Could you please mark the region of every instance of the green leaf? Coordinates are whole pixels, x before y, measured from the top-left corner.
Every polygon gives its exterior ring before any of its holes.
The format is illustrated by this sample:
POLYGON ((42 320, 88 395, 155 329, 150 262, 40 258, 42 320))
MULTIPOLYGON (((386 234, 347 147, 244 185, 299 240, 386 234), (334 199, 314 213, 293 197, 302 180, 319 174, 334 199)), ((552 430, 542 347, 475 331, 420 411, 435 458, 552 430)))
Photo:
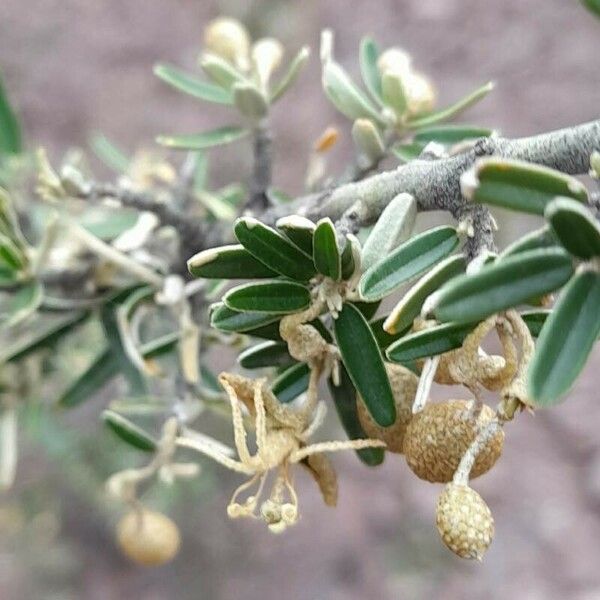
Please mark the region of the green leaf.
POLYGON ((71 383, 67 390, 63 393, 58 402, 59 405, 64 408, 72 408, 91 398, 97 392, 110 380, 118 374, 120 369, 119 360, 113 353, 110 348, 106 348, 96 356, 86 370, 71 383))
POLYGON ((187 94, 208 102, 224 105, 233 105, 233 99, 232 94, 221 87, 201 80, 172 66, 165 64, 157 64, 154 68, 154 74, 162 80, 173 87, 187 94))
POLYGON ((600 332, 600 316, 598 310, 600 303, 600 274, 590 271, 583 271, 576 274, 564 289, 551 314, 546 321, 539 336, 534 357, 530 365, 528 377, 528 392, 538 406, 550 406, 556 404, 570 388, 582 369, 600 332))
POLYGON ((11 293, 7 299, 0 304, 0 326, 7 328, 13 327, 31 315, 40 306, 43 296, 43 286, 38 282, 33 281, 25 284, 16 291, 11 293))
POLYGON ((203 150, 217 146, 231 143, 249 135, 249 130, 238 126, 224 126, 213 130, 191 135, 167 136, 158 136, 157 143, 174 149, 193 150, 203 150))
POLYGON ((451 106, 434 113, 422 117, 416 118, 408 122, 409 127, 417 129, 430 126, 455 117, 462 112, 485 97, 494 87, 494 83, 488 82, 451 106))
POLYGON ((394 197, 381 214, 364 244, 361 255, 361 261, 364 272, 382 259, 382 257, 386 257, 400 244, 407 240, 410 236, 414 227, 417 213, 416 201, 410 194, 402 193, 394 197))
POLYGON ((250 333, 254 329, 268 325, 280 319, 280 315, 276 314, 269 314, 254 312, 243 312, 232 310, 221 302, 211 306, 210 311, 210 322, 211 326, 219 330, 229 332, 250 333))
POLYGON ((26 257, 16 244, 8 237, 0 232, 0 264, 9 270, 19 272, 26 264, 26 257))
POLYGON ((268 105, 266 99, 253 83, 247 82, 239 82, 234 84, 233 89, 234 99, 234 103, 239 112, 244 116, 254 120, 260 119, 265 116, 268 110, 268 105))
POLYGON ((102 162, 117 173, 123 173, 127 171, 130 165, 130 161, 128 157, 105 136, 101 133, 96 132, 91 135, 89 143, 93 151, 102 162))
POLYGON ((360 260, 361 252, 361 248, 360 243, 356 237, 347 235, 345 244, 341 254, 341 276, 343 280, 349 280, 355 273, 357 260, 360 260))
POLYGON ((44 348, 52 347, 56 342, 82 324, 89 317, 89 313, 76 313, 75 315, 67 317, 66 319, 54 320, 47 326, 41 327, 38 325, 29 332, 27 336, 20 338, 6 346, 0 354, 0 364, 11 362, 16 362, 25 357, 35 352, 44 348))
POLYGON ((316 272, 312 259, 305 254, 292 243, 275 230, 250 217, 242 217, 237 220, 234 226, 234 232, 239 242, 256 258, 270 268, 280 274, 300 281, 308 281, 316 272))
POLYGON ((419 142, 413 142, 409 143, 403 143, 395 144, 391 149, 395 156, 402 162, 407 163, 418 158, 419 158, 425 147, 427 145, 419 142))
POLYGON ((166 334, 146 343, 141 346, 140 351, 141 355, 146 359, 154 358, 172 352, 177 346, 180 336, 179 330, 171 333, 166 334))
POLYGON ((390 361, 402 363, 423 358, 435 356, 461 347, 466 337, 475 327, 477 323, 445 323, 424 330, 409 334, 390 345, 386 351, 386 355, 390 361))
POLYGON ((0 156, 4 154, 20 154, 23 150, 21 126, 15 111, 10 102, 7 93, 2 77, 0 72, 0 156))
MULTIPOLYGON (((255 328, 248 330, 243 333, 250 336, 269 340, 274 341, 282 341, 280 333, 280 321, 274 321, 274 322, 255 328)), ((248 313, 241 313, 244 314, 250 314, 248 313)))
POLYGON ((436 292, 432 307, 433 313, 438 320, 443 321, 471 322, 483 319, 492 314, 518 305, 532 298, 547 294, 563 286, 569 279, 573 273, 572 261, 569 255, 561 249, 543 249, 528 251, 512 256, 488 266, 484 266, 478 273, 459 276, 453 279, 436 292))
POLYGON ((415 284, 395 307, 387 318, 383 327, 389 334, 393 334, 405 331, 412 326, 414 319, 418 316, 427 297, 448 281, 465 271, 466 263, 463 254, 449 257, 441 262, 415 284))
POLYGON ((600 0, 581 0, 584 5, 585 6, 598 17, 600 17, 600 0))
POLYGON ((374 321, 370 321, 370 327, 379 347, 383 350, 399 339, 409 330, 410 326, 396 334, 389 334, 384 328, 384 324, 388 317, 382 317, 374 321))
POLYGON ((543 309, 536 309, 534 310, 524 311, 519 314, 527 326, 530 332, 533 337, 538 337, 544 324, 551 312, 551 310, 543 309))
POLYGON ((230 91, 234 84, 238 82, 246 82, 247 80, 242 73, 237 70, 232 64, 216 55, 210 54, 205 54, 201 56, 200 65, 209 78, 227 91, 230 91))
POLYGON ((477 161, 472 170, 466 172, 461 179, 461 188, 466 198, 474 202, 489 204, 528 213, 542 215, 547 204, 557 196, 571 197, 582 202, 587 202, 587 192, 585 186, 573 177, 546 167, 522 161, 497 158, 485 158, 477 161))
POLYGON ((277 274, 255 258, 241 245, 229 245, 210 249, 200 252, 188 260, 188 269, 193 276, 212 279, 239 279, 272 278, 277 276, 277 274))
POLYGON ((380 300, 373 302, 367 302, 355 301, 351 303, 360 311, 367 321, 370 321, 376 314, 378 309, 381 304, 380 300))
POLYGON ((454 251, 459 242, 455 229, 448 226, 441 226, 427 231, 414 237, 397 248, 388 256, 374 265, 363 274, 360 283, 360 293, 362 298, 366 300, 381 299, 397 289, 404 283, 421 274, 454 251))
POLYGON ((600 256, 600 229, 595 218, 588 208, 569 198, 556 198, 546 207, 545 216, 557 238, 566 250, 578 258, 587 259, 600 256))
POLYGON ((396 421, 396 413, 394 399, 385 368, 382 355, 376 340, 366 320, 358 309, 351 304, 345 303, 334 323, 334 335, 341 354, 342 360, 355 387, 362 397, 369 412, 377 423, 383 427, 391 426, 396 421))
POLYGON ((381 102, 382 98, 382 91, 381 76, 377 65, 377 61, 379 56, 379 49, 373 39, 369 37, 363 37, 360 44, 359 58, 361 74, 364 83, 373 98, 377 101, 381 102))
POLYGON ((289 354, 287 348, 287 344, 283 342, 266 341, 248 348, 240 353, 238 357, 238 362, 244 369, 253 369, 267 367, 284 367, 289 365, 295 361, 289 354))
POLYGON ((200 190, 195 192, 195 196, 198 200, 209 212, 214 217, 219 220, 228 221, 233 221, 237 215, 236 209, 217 195, 205 190, 200 190))
POLYGON ((341 256, 336 237, 336 231, 332 221, 328 218, 324 218, 318 222, 314 232, 313 245, 313 258, 316 269, 322 274, 338 282, 341 277, 341 256))
POLYGON ((309 256, 313 256, 313 237, 316 226, 313 222, 303 217, 296 215, 291 215, 279 219, 276 224, 277 228, 282 231, 289 240, 301 250, 309 256))
POLYGON ((284 371, 274 380, 271 389, 281 403, 288 403, 292 401, 307 390, 310 377, 310 369, 308 365, 304 363, 297 363, 284 371))
MULTIPOLYGON (((340 386, 335 386, 330 378, 327 382, 341 423, 349 439, 353 440, 358 439, 368 439, 369 436, 365 433, 359 421, 356 402, 356 391, 348 374, 345 368, 340 368, 340 386)), ((376 466, 382 463, 384 459, 385 453, 383 448, 368 448, 355 451, 361 460, 369 466, 376 466)))
POLYGON ((327 60, 323 67, 322 83, 325 93, 337 109, 347 117, 353 120, 360 118, 369 118, 381 125, 385 125, 376 107, 363 92, 359 89, 346 72, 339 64, 332 60, 327 60))
POLYGON ((223 301, 231 310, 257 312, 273 314, 287 314, 302 311, 310 305, 311 298, 309 288, 295 282, 274 280, 257 283, 251 283, 238 286, 228 291, 223 297, 223 301))
POLYGON ((146 452, 154 452, 157 448, 156 440, 142 429, 121 415, 111 410, 104 410, 102 414, 102 419, 106 426, 110 429, 123 441, 133 447, 146 452))
POLYGON ((439 125, 421 129, 414 134, 413 138, 413 142, 418 142, 425 145, 431 142, 436 142, 447 146, 451 146, 464 141, 471 140, 475 140, 484 137, 489 137, 495 132, 492 129, 474 126, 464 125, 439 125))
POLYGON ((298 52, 292 61, 286 73, 275 86, 271 95, 270 100, 271 104, 275 103, 295 82, 307 62, 310 55, 310 49, 305 46, 298 52))
POLYGON ((407 112, 407 99, 401 74, 394 72, 385 72, 382 77, 382 93, 384 103, 393 110, 397 117, 401 118, 407 112))
POLYGON ((502 260, 507 257, 527 251, 536 249, 540 249, 553 247, 557 247, 557 243, 556 239, 548 227, 543 227, 543 228, 530 232, 517 240, 505 248, 503 252, 499 256, 497 260, 502 260))

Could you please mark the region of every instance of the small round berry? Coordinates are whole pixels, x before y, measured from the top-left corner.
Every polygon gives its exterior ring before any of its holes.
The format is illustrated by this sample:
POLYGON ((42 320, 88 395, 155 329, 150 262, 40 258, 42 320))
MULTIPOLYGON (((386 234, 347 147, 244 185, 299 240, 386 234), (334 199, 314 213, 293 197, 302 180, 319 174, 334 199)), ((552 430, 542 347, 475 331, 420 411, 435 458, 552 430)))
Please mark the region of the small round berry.
POLYGON ((122 518, 117 525, 116 532, 118 544, 125 555, 136 563, 146 566, 158 566, 166 563, 174 558, 180 548, 180 535, 176 524, 168 517, 160 513, 144 509, 140 511, 131 511, 122 518))
POLYGON ((468 486, 450 483, 444 489, 438 500, 436 512, 436 521, 438 530, 445 545, 453 552, 462 558, 475 559, 481 561, 494 536, 494 521, 490 509, 480 495, 468 486))
POLYGON ((357 397, 357 408, 359 421, 366 435, 372 438, 381 440, 386 443, 388 452, 402 453, 404 436, 408 425, 412 417, 412 408, 418 384, 418 377, 412 372, 400 364, 386 363, 386 369, 394 397, 396 409, 396 422, 389 427, 382 427, 376 423, 366 407, 361 397, 357 397))
MULTIPOLYGON (((488 405, 483 406, 476 420, 473 415, 473 407, 471 402, 464 400, 450 400, 443 402, 426 405, 422 411, 414 415, 407 428, 403 447, 408 465, 419 478, 432 482, 446 483, 451 481, 461 459, 475 438, 480 429, 486 426, 496 415, 488 405)), ((475 478, 487 472, 496 462, 502 453, 504 438, 504 432, 500 429, 486 444, 479 453, 471 471, 470 477, 475 478)))

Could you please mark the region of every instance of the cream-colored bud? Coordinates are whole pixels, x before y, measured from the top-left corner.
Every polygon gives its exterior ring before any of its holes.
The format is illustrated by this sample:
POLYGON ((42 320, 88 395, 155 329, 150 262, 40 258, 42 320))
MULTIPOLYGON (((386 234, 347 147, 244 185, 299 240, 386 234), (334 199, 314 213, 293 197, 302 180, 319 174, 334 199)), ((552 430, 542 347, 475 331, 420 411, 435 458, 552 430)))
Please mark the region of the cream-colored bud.
POLYGON ((235 19, 224 17, 220 17, 210 22, 204 32, 204 50, 222 58, 242 69, 246 69, 248 65, 249 50, 251 41, 248 32, 242 23, 235 19))
POLYGON ((280 65, 284 51, 283 45, 276 38, 264 38, 255 42, 252 47, 251 54, 252 63, 260 85, 265 87, 273 73, 280 65))
POLYGON ((408 112, 411 116, 415 116, 430 112, 434 109, 437 97, 436 91, 432 83, 426 76, 419 72, 415 71, 409 71, 403 77, 404 90, 406 95, 408 112))
POLYGON ((412 59, 408 53, 399 48, 390 48, 382 53, 378 59, 377 64, 379 70, 381 74, 389 72, 404 74, 410 71, 412 59))

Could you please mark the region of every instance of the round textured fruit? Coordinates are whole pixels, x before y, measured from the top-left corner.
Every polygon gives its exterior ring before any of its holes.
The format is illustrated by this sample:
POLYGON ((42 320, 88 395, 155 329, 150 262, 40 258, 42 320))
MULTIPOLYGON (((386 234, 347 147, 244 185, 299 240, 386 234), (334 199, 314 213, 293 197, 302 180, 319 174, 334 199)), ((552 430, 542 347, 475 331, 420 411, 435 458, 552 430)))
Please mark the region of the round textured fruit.
POLYGON ((359 421, 365 433, 371 438, 382 440, 387 444, 387 451, 402 453, 403 449, 403 442, 408 424, 412 417, 412 408, 418 384, 418 377, 411 371, 399 364, 386 363, 386 369, 395 400, 396 412, 396 422, 389 427, 382 427, 374 421, 361 397, 357 397, 357 408, 359 421))
POLYGON ((125 555, 136 563, 146 566, 156 566, 161 565, 173 559, 179 550, 180 542, 180 535, 176 524, 168 517, 160 513, 146 510, 132 511, 126 514, 119 522, 116 529, 118 544, 125 555))
MULTIPOLYGON (((435 404, 427 404, 422 411, 413 416, 406 430, 403 448, 408 465, 419 478, 432 482, 445 483, 451 481, 462 457, 474 440, 479 429, 487 425, 495 416, 494 410, 484 404, 477 420, 472 416, 472 403, 465 400, 450 400, 435 404)), ((483 447, 479 453, 471 471, 470 477, 475 478, 488 471, 501 455, 504 441, 504 432, 500 429, 483 447)))
POLYGON ((438 500, 436 512, 436 521, 438 530, 444 543, 449 549, 462 558, 481 560, 492 541, 494 533, 494 521, 490 509, 480 495, 474 490, 468 486, 451 483, 446 486, 438 500))

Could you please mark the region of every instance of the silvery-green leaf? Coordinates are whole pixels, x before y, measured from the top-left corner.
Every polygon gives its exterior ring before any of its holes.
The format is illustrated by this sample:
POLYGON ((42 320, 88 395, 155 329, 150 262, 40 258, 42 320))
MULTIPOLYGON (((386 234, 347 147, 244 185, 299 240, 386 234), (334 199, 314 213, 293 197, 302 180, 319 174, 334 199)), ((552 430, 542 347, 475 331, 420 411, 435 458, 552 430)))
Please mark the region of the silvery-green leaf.
POLYGON ((600 315, 598 309, 600 305, 600 274, 592 271, 582 271, 575 275, 563 291, 552 312, 546 321, 539 335, 533 360, 530 365, 528 376, 528 391, 533 401, 539 406, 550 406, 560 401, 570 388, 584 366, 600 331, 600 315))
POLYGON ((558 246, 556 238, 547 226, 526 234, 505 248, 498 257, 498 260, 502 260, 507 257, 523 252, 536 249, 540 249, 558 246))
POLYGON ((382 93, 381 76, 377 65, 377 61, 379 56, 379 49, 373 39, 367 36, 362 38, 360 45, 359 57, 361 74, 364 83, 373 98, 377 101, 381 102, 382 98, 382 93))
POLYGON ((334 323, 334 335, 341 354, 342 360, 355 387, 362 397, 369 412, 375 421, 383 427, 391 426, 396 421, 396 413, 394 399, 390 384, 388 379, 380 349, 366 320, 359 310, 351 304, 345 303, 334 323))
POLYGON ((362 298, 366 300, 374 300, 383 298, 397 289, 404 283, 420 275, 455 250, 459 241, 454 228, 447 226, 441 226, 427 231, 414 237, 398 247, 387 257, 375 264, 364 273, 360 282, 360 293, 362 298))
POLYGON ((353 120, 360 118, 368 118, 384 126, 384 124, 376 107, 356 85, 351 79, 344 69, 337 63, 332 60, 327 60, 323 66, 322 82, 325 93, 337 109, 347 117, 353 120))
POLYGON ((317 223, 314 233, 313 242, 313 259, 316 269, 322 274, 336 281, 340 280, 341 276, 341 256, 336 237, 336 231, 332 221, 328 218, 324 218, 317 223))
POLYGON ((197 190, 195 196, 202 205, 218 220, 231 221, 236 217, 237 213, 236 209, 231 204, 224 200, 219 195, 203 190, 197 190))
POLYGON ((414 320, 420 313, 423 305, 427 297, 452 278, 464 272, 466 267, 466 262, 463 254, 449 257, 441 262, 423 277, 409 290, 395 307, 387 318, 383 327, 390 334, 396 334, 407 330, 412 324, 414 320))
POLYGON ((43 290, 42 285, 38 282, 34 281, 25 284, 16 291, 11 293, 9 297, 3 300, 0 306, 0 324, 7 328, 12 327, 24 320, 38 308, 43 298, 43 290))
POLYGON ((234 103, 241 114, 252 119, 259 119, 266 115, 268 109, 268 105, 266 100, 259 90, 251 82, 238 82, 233 85, 233 91, 234 103))
POLYGON ((180 336, 179 330, 171 333, 165 334, 155 339, 142 344, 140 350, 141 355, 146 359, 155 358, 169 353, 176 349, 180 336))
POLYGON ((410 194, 402 193, 394 197, 386 207, 377 221, 362 248, 361 259, 363 271, 368 269, 388 255, 400 244, 409 238, 414 227, 417 213, 416 201, 410 194))
POLYGON ((157 138, 157 143, 170 148, 188 150, 203 150, 217 146, 231 143, 249 135, 249 130, 236 126, 224 126, 213 130, 196 134, 172 136, 168 136, 164 135, 157 138))
POLYGON ((233 102, 232 94, 228 91, 219 86, 201 80, 187 73, 167 64, 157 64, 154 68, 155 75, 171 86, 187 94, 205 101, 225 105, 231 105, 233 102))
POLYGON ((426 143, 416 142, 409 143, 403 143, 395 144, 391 149, 394 155, 402 162, 406 163, 416 159, 420 156, 426 146, 426 143))
POLYGON ((421 129, 414 134, 413 141, 421 143, 425 145, 431 142, 436 142, 446 146, 450 146, 468 140, 475 140, 484 137, 489 137, 494 134, 494 130, 481 127, 465 125, 438 125, 421 129))
POLYGON ((187 263, 189 272, 196 277, 215 279, 249 279, 272 278, 277 276, 277 274, 255 258, 241 245, 227 245, 203 251, 190 258, 187 263))
POLYGON ((293 85, 307 62, 310 55, 310 49, 305 46, 300 50, 291 63, 286 73, 273 89, 270 100, 271 104, 275 102, 293 85))
POLYGON ((594 216, 589 209, 578 202, 568 198, 555 198, 545 209, 545 217, 556 236, 565 249, 578 258, 587 259, 600 256, 600 228, 594 216))
POLYGON ((246 284, 230 289, 223 297, 223 301, 231 310, 267 313, 272 314, 287 314, 301 311, 309 307, 311 298, 308 288, 296 282, 275 280, 265 282, 246 284))
POLYGON ((489 82, 479 88, 454 104, 437 112, 421 117, 416 118, 409 121, 408 125, 412 128, 416 129, 429 126, 454 118, 468 108, 482 99, 494 88, 494 84, 489 82))
POLYGON ((102 414, 102 418, 104 422, 121 440, 138 449, 147 452, 154 452, 157 447, 156 440, 149 434, 126 418, 114 411, 110 410, 104 410, 102 414))
POLYGON ((403 363, 410 361, 438 355, 461 347, 465 339, 475 327, 477 323, 446 323, 441 325, 437 325, 418 332, 408 334, 392 344, 387 348, 386 355, 390 361, 403 363))
POLYGON ((310 369, 308 365, 304 363, 299 363, 290 367, 280 374, 273 382, 271 389, 281 403, 288 403, 292 401, 307 390, 310 377, 310 369))
POLYGON ((238 362, 244 369, 252 369, 268 367, 285 367, 295 362, 288 352, 286 343, 282 342, 266 341, 250 347, 241 352, 238 356, 238 362))
POLYGON ((98 158, 105 164, 116 172, 121 173, 126 172, 130 165, 130 161, 123 151, 117 147, 104 135, 100 133, 93 133, 90 139, 90 146, 98 158))
POLYGON ((474 202, 489 204, 533 214, 543 215, 546 205, 557 196, 571 197, 582 202, 588 201, 586 187, 575 178, 550 168, 522 161, 491 157, 479 159, 471 170, 464 173, 461 179, 461 189, 466 198, 474 202))
POLYGON ((354 121, 352 128, 352 137, 356 147, 360 154, 365 156, 372 164, 381 159, 385 152, 383 140, 375 124, 369 119, 358 119, 354 121))
POLYGON ((211 54, 203 54, 200 59, 200 64, 206 75, 216 83, 227 91, 230 91, 233 85, 237 82, 244 82, 246 79, 243 74, 238 71, 232 64, 218 56, 211 54))
POLYGON ((273 270, 287 277, 301 281, 306 281, 313 277, 316 271, 312 258, 306 255, 295 245, 275 230, 263 224, 251 217, 241 217, 235 222, 234 231, 239 242, 257 259, 273 270))
POLYGON ((391 108, 398 117, 402 117, 405 113, 407 109, 407 99, 401 74, 392 71, 383 73, 381 80, 382 84, 382 94, 384 103, 391 108))
POLYGON ((476 273, 456 277, 446 284, 435 293, 431 309, 436 318, 441 321, 471 322, 483 319, 490 315, 526 302, 530 299, 550 293, 563 286, 573 274, 573 264, 570 256, 563 249, 543 249, 523 252, 486 266, 476 273))
MULTIPOLYGON (((366 439, 369 437, 363 430, 358 418, 357 407, 357 397, 356 390, 345 368, 340 368, 340 385, 336 387, 330 378, 327 382, 341 423, 349 439, 366 439)), ((370 466, 375 466, 381 464, 385 456, 384 448, 367 448, 356 451, 360 459, 366 464, 370 466)))
POLYGON ((303 217, 296 215, 290 215, 279 219, 276 224, 277 228, 283 232, 287 238, 293 242, 296 246, 309 256, 313 256, 313 238, 316 225, 311 221, 303 217))
POLYGON ((227 332, 237 332, 242 333, 247 332, 251 333, 254 329, 268 325, 279 320, 281 316, 277 314, 254 313, 250 312, 243 312, 232 310, 221 302, 211 306, 210 311, 210 325, 216 329, 227 332))
POLYGON ((4 154, 19 154, 23 150, 21 126, 15 111, 9 100, 1 73, 0 76, 0 156, 4 154))

